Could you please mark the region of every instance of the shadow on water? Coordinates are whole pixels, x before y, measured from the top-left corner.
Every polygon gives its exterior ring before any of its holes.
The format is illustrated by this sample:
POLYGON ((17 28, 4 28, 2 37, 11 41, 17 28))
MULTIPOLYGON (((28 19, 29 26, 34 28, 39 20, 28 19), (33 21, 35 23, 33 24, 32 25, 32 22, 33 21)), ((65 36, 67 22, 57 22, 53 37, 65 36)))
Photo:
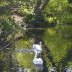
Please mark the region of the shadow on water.
POLYGON ((43 64, 43 71, 41 72, 48 72, 48 69, 46 65, 47 65, 47 63, 42 54, 43 64))
MULTIPOLYGON (((43 47, 46 52, 46 54, 49 61, 50 59, 50 63, 51 62, 53 67, 56 67, 55 62, 54 63, 53 58, 50 53, 50 49, 45 45, 43 40, 42 40, 42 36, 45 31, 45 29, 41 30, 36 30, 38 29, 34 30, 30 29, 32 30, 29 30, 26 32, 27 36, 27 38, 31 38, 30 37, 34 39, 36 41, 34 42, 38 44, 41 40, 43 44, 43 47)), ((43 65, 44 67, 43 72, 48 72, 48 68, 47 65, 46 67, 47 63, 43 56, 42 56, 44 64, 43 65)))
MULTIPOLYGON (((40 17, 35 18, 34 16, 34 20, 33 20, 28 23, 27 24, 27 28, 48 28, 52 27, 52 28, 56 26, 57 22, 56 24, 56 21, 55 21, 51 23, 50 23, 47 21, 41 16, 42 17, 40 17)), ((32 17, 32 16, 31 15, 31 17, 32 17)), ((27 20, 27 22, 28 22, 28 21, 27 20)))
POLYGON ((29 38, 27 39, 32 38, 35 40, 37 40, 41 39, 41 37, 43 34, 45 30, 43 29, 29 29, 25 32, 26 34, 26 38, 29 38))
MULTIPOLYGON (((42 36, 45 31, 45 30, 42 29, 41 31, 40 29, 36 30, 38 29, 34 30, 30 29, 32 30, 27 31, 27 38, 31 38, 30 37, 34 39, 34 43, 37 44, 41 41, 43 42, 42 37, 42 36)), ((47 63, 43 56, 42 55, 43 63, 44 61, 43 66, 44 67, 42 72, 48 72, 48 69, 46 65, 47 65, 47 63)))

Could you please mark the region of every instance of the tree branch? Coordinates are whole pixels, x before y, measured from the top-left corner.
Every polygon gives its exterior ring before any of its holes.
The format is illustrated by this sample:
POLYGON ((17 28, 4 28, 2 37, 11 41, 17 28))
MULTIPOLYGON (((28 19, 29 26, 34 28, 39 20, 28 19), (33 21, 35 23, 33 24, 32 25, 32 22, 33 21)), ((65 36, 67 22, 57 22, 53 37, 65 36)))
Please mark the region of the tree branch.
POLYGON ((11 43, 9 43, 2 48, 0 50, 1 51, 9 46, 11 43))

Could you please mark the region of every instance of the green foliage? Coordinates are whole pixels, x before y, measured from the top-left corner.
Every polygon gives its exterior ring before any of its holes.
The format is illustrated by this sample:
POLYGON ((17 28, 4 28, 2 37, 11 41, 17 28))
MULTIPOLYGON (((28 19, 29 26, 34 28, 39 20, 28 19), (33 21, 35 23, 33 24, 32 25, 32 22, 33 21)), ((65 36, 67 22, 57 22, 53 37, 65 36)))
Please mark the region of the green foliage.
POLYGON ((70 9, 72 5, 69 5, 67 1, 68 0, 62 0, 64 1, 59 0, 53 1, 55 0, 51 0, 46 7, 43 12, 44 17, 45 19, 46 20, 50 23, 55 21, 59 24, 56 25, 64 24, 67 25, 65 24, 70 24, 71 26, 71 22, 72 14, 67 10, 72 10, 70 9))
MULTIPOLYGON (((72 51, 68 52, 68 50, 70 50, 71 46, 72 46, 72 40, 71 40, 71 35, 70 35, 70 32, 67 31, 70 31, 70 26, 69 29, 67 29, 69 27, 59 30, 58 29, 53 29, 53 28, 47 29, 43 37, 43 39, 45 41, 46 46, 50 49, 50 52, 49 53, 53 57, 53 61, 57 67, 59 66, 59 69, 58 70, 61 68, 61 63, 62 63, 62 67, 63 67, 67 65, 67 63, 70 64, 72 66, 71 64, 72 64, 71 62, 72 57, 71 54, 70 55, 67 54, 71 53, 72 51), (71 58, 69 59, 69 58, 71 58), (66 63, 64 64, 64 63, 66 63), (68 56, 67 55, 68 55, 68 56), (66 57, 66 58, 65 58, 66 57), (69 57, 69 58, 68 57, 69 57), (65 59, 64 59, 65 58, 65 59), (63 61, 63 62, 62 62, 63 61), (71 64, 70 64, 71 63, 71 64)), ((47 56, 44 56, 47 62, 47 64, 48 66, 47 67, 50 67, 52 65, 52 62, 50 61, 50 59, 47 58, 47 56)), ((43 53, 48 54, 46 52, 43 53)), ((72 31, 72 30, 71 30, 72 31)), ((69 65, 68 66, 69 66, 69 65)))
MULTIPOLYGON (((34 57, 33 53, 16 53, 15 55, 17 56, 15 56, 18 62, 19 62, 19 66, 22 66, 24 68, 28 68, 33 70, 34 67, 32 62, 34 57)), ((15 49, 31 49, 32 48, 33 40, 26 40, 20 39, 20 40, 15 42, 15 49)))
MULTIPOLYGON (((0 28, 1 32, 3 29, 4 34, 0 36, 0 40, 1 39, 6 37, 7 38, 5 42, 10 40, 11 41, 12 41, 12 46, 10 51, 4 50, 4 52, 1 52, 0 55, 0 68, 2 68, 2 71, 9 72, 10 66, 14 66, 15 69, 18 66, 23 66, 21 67, 25 68, 27 67, 32 69, 33 71, 34 65, 33 67, 32 61, 34 57, 34 55, 29 53, 16 53, 14 49, 14 48, 17 49, 26 48, 30 49, 32 48, 33 40, 29 39, 32 37, 37 38, 41 38, 41 36, 47 47, 48 51, 43 46, 43 50, 44 66, 47 68, 53 65, 55 65, 58 69, 58 70, 62 72, 62 67, 68 66, 72 66, 72 48, 71 50, 72 44, 72 1, 70 0, 50 0, 46 6, 45 7, 43 11, 42 9, 42 17, 38 18, 38 17, 36 18, 34 13, 35 1, 33 0, 11 0, 13 1, 7 0, 1 0, 0 3, 0 28), (27 30, 26 34, 25 32, 17 23, 16 24, 12 18, 11 20, 11 14, 15 13, 13 12, 16 11, 18 16, 18 14, 23 16, 24 20, 23 19, 23 23, 27 24, 31 24, 31 27, 40 27, 47 28, 44 30, 27 30), (14 41, 14 38, 17 33, 18 35, 20 31, 20 34, 24 34, 24 36, 27 36, 26 39, 15 40, 15 42, 14 41), (12 58, 10 61, 10 55, 12 51, 12 58), (13 42, 15 43, 16 44, 13 44, 13 42)), ((44 0, 42 0, 41 1, 44 5, 44 0)), ((2 46, 3 45, 0 45, 0 49, 2 46)))
POLYGON ((9 5, 9 2, 7 1, 3 1, 1 2, 0 3, 0 7, 1 7, 9 5))
MULTIPOLYGON (((48 23, 48 24, 52 24, 53 26, 54 22, 54 20, 56 25, 53 27, 51 26, 50 28, 46 29, 44 35, 43 36, 43 40, 44 40, 47 47, 49 48, 50 52, 48 52, 52 55, 53 61, 58 68, 59 71, 63 71, 61 70, 63 66, 64 68, 67 64, 68 67, 70 63, 71 67, 72 65, 71 60, 72 62, 72 58, 71 54, 72 50, 70 52, 67 50, 70 50, 72 45, 72 35, 71 37, 72 31, 72 25, 71 27, 72 23, 72 19, 71 21, 72 17, 72 15, 70 11, 71 11, 71 7, 72 5, 67 3, 69 2, 66 0, 50 0, 48 4, 43 11, 43 15, 45 19, 48 23), (70 54, 70 55, 67 54, 71 53, 70 54)), ((52 65, 52 62, 47 61, 48 60, 50 59, 48 59, 46 60, 47 62, 49 66, 48 67, 52 65)), ((45 59, 47 57, 46 55, 45 59)))

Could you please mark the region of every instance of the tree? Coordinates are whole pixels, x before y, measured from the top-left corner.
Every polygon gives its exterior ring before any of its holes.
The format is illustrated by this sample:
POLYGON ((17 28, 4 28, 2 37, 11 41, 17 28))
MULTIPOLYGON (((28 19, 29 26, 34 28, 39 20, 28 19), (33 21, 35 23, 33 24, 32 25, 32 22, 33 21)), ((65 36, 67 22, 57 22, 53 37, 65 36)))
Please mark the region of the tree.
POLYGON ((49 1, 50 0, 44 0, 42 3, 42 0, 36 0, 35 2, 35 6, 34 10, 36 18, 37 17, 41 17, 42 11, 49 1))
MULTIPOLYGON (((72 31, 71 27, 72 29, 71 23, 72 25, 71 18, 72 20, 72 15, 70 11, 70 5, 67 0, 52 0, 54 1, 50 1, 44 10, 43 13, 44 18, 48 23, 51 27, 47 29, 46 30, 46 31, 43 36, 43 40, 45 41, 45 45, 50 49, 50 53, 48 54, 51 54, 53 58, 53 61, 58 69, 58 72, 63 71, 62 68, 66 66, 67 65, 68 67, 68 63, 71 63, 71 59, 66 61, 67 57, 65 56, 69 54, 68 49, 69 51, 72 45, 70 44, 72 44, 71 37, 71 32, 72 34, 71 30, 72 31)), ((51 63, 49 57, 46 61, 48 62, 48 67, 52 65, 52 61, 51 63)), ((72 58, 71 54, 70 57, 72 58)))

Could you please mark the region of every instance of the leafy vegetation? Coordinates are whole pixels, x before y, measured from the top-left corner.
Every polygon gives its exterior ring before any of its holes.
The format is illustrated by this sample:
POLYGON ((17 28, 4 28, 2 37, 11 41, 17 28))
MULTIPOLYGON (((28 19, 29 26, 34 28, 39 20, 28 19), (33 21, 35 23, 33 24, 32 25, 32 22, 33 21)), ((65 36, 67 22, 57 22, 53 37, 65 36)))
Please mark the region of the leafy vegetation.
POLYGON ((72 67, 72 33, 72 1, 70 0, 11 0, 13 1, 7 0, 1 0, 0 3, 0 71, 3 72, 17 72, 17 68, 22 67, 23 69, 28 68, 32 69, 31 70, 31 72, 33 72, 34 68, 34 66, 32 62, 33 58, 34 58, 34 54, 32 53, 20 53, 16 52, 16 49, 31 49, 34 42, 35 41, 43 41, 43 45, 42 46, 43 50, 42 57, 43 55, 44 67, 43 72, 48 72, 50 66, 56 67, 58 72, 63 72, 63 68, 67 67, 65 66, 72 67), (4 48, 9 42, 11 44, 6 48, 4 48), (14 70, 12 69, 13 67, 14 69, 14 70), (18 21, 15 21, 16 20, 18 21))

